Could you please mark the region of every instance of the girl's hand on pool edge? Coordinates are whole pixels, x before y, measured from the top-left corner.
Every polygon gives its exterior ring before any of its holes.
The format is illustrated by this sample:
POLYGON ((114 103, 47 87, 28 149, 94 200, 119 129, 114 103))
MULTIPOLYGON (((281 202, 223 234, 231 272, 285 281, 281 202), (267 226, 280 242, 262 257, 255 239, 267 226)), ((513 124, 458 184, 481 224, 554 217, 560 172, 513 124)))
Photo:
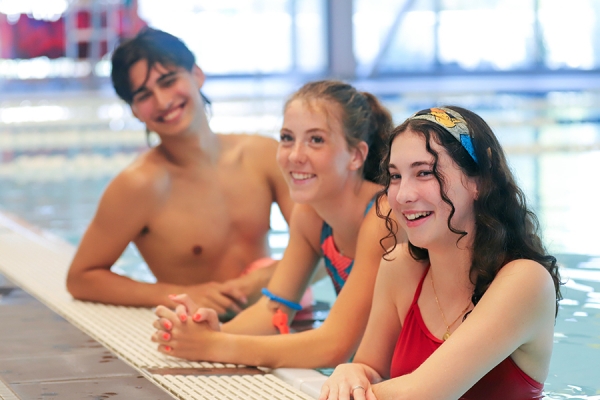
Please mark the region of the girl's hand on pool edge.
POLYGON ((351 399, 358 400, 376 400, 371 383, 362 364, 348 363, 338 365, 331 376, 326 381, 323 385, 319 396, 319 400, 347 400, 351 399))
POLYGON ((173 310, 163 306, 158 306, 155 312, 159 318, 152 325, 157 329, 151 337, 151 341, 158 344, 157 349, 160 353, 172 356, 193 360, 208 360, 211 351, 215 346, 218 335, 222 334, 218 331, 219 325, 215 310, 205 309, 200 309, 196 322, 189 318, 184 323, 173 310), (171 323, 172 327, 170 331, 166 331, 164 327, 165 320, 171 323), (217 329, 212 329, 216 325, 217 329))
POLYGON ((173 323, 167 318, 159 318, 153 322, 153 327, 158 330, 162 330, 168 332, 169 330, 170 332, 173 327, 173 323))
POLYGON ((191 315, 192 311, 197 309, 198 305, 193 301, 189 295, 184 293, 184 294, 173 295, 169 295, 169 299, 177 304, 175 308, 175 312, 180 320, 183 322, 187 321, 188 315, 191 315))
POLYGON ((206 322, 210 328, 215 331, 220 331, 220 323, 217 312, 213 309, 209 308, 198 308, 192 316, 192 320, 198 323, 202 322, 206 322))
POLYGON ((159 318, 153 322, 153 327, 158 330, 151 337, 152 342, 163 343, 162 347, 167 352, 171 351, 170 346, 163 344, 169 342, 172 336, 170 331, 177 325, 181 324, 180 320, 175 312, 164 306, 158 306, 155 311, 155 313, 159 318))
MULTIPOLYGON (((176 324, 179 324, 181 320, 174 311, 164 306, 157 306, 155 310, 155 315, 159 316, 153 323, 153 328, 157 329, 157 333, 165 333, 169 334, 176 324)), ((160 336, 163 337, 164 335, 160 336)))

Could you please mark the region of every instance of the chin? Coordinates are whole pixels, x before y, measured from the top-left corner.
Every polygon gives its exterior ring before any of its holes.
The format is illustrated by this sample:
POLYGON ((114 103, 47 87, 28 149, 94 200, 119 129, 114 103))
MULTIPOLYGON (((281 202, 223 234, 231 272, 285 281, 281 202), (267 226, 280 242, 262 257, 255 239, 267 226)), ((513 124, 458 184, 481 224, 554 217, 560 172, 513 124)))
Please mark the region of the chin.
POLYGON ((414 238, 408 237, 408 242, 414 246, 423 249, 427 249, 429 245, 429 243, 427 240, 423 240, 423 238, 414 238))
POLYGON ((307 204, 316 201, 320 197, 317 191, 308 188, 304 188, 304 190, 300 189, 301 190, 295 189, 290 190, 290 198, 296 203, 303 204, 307 204))
POLYGON ((312 196, 308 196, 304 194, 293 194, 293 192, 290 196, 290 197, 294 203, 301 204, 305 204, 310 203, 313 197, 312 196))

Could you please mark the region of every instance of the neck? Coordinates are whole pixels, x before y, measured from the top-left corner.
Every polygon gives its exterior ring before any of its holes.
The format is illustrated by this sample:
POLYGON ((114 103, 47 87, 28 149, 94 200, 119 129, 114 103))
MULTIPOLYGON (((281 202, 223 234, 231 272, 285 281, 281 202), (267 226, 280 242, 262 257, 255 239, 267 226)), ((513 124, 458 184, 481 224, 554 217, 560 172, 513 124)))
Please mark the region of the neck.
POLYGON ((218 159, 220 148, 220 143, 217 135, 213 133, 209 126, 207 117, 203 110, 197 110, 195 119, 187 130, 180 135, 172 136, 160 136, 161 142, 157 147, 160 152, 164 154, 167 159, 175 164, 183 166, 200 163, 215 163, 218 159))
POLYGON ((458 245, 454 242, 441 248, 435 248, 429 249, 429 259, 432 273, 435 277, 435 286, 438 292, 440 299, 447 299, 451 297, 464 298, 472 296, 473 286, 470 280, 470 273, 472 253, 471 242, 467 240, 468 235, 460 241, 458 245))
POLYGON ((371 198, 379 190, 378 186, 367 181, 357 174, 352 179, 348 179, 341 187, 335 190, 335 195, 313 202, 310 204, 321 218, 336 231, 341 232, 346 230, 349 225, 354 226, 359 218, 361 222, 364 215, 364 202, 366 198, 371 198))

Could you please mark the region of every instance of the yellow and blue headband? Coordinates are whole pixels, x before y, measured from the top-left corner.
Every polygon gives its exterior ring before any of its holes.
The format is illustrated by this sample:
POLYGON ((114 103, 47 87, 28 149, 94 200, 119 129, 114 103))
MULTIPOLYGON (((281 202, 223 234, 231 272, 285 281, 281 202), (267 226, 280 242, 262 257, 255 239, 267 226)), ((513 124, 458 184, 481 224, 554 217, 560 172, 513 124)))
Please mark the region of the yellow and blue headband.
POLYGON ((420 111, 411 116, 408 120, 420 119, 432 122, 442 127, 458 140, 476 163, 478 163, 475 153, 471 134, 463 117, 457 112, 451 109, 442 107, 438 108, 432 108, 420 111))

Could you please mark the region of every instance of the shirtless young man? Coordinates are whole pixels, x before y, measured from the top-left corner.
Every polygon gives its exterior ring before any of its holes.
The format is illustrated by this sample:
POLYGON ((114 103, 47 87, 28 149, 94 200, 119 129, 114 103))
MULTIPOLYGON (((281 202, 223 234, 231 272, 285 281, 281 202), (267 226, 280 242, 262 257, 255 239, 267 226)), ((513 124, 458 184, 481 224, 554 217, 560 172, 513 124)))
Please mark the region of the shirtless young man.
POLYGON ((256 269, 251 267, 269 257, 268 236, 271 204, 276 201, 287 221, 293 206, 286 183, 276 162, 277 140, 257 135, 218 135, 211 131, 204 109, 204 102, 200 93, 205 77, 188 48, 178 38, 159 30, 145 29, 134 38, 120 45, 112 56, 112 80, 117 94, 130 105, 134 115, 160 137, 160 144, 142 154, 110 183, 100 201, 96 214, 84 235, 70 267, 66 286, 75 299, 132 306, 177 305, 169 298, 169 294, 188 293, 195 301, 220 312, 237 312, 267 284, 274 266, 256 269), (157 283, 142 283, 110 271, 130 241, 134 243, 157 279, 157 283))

